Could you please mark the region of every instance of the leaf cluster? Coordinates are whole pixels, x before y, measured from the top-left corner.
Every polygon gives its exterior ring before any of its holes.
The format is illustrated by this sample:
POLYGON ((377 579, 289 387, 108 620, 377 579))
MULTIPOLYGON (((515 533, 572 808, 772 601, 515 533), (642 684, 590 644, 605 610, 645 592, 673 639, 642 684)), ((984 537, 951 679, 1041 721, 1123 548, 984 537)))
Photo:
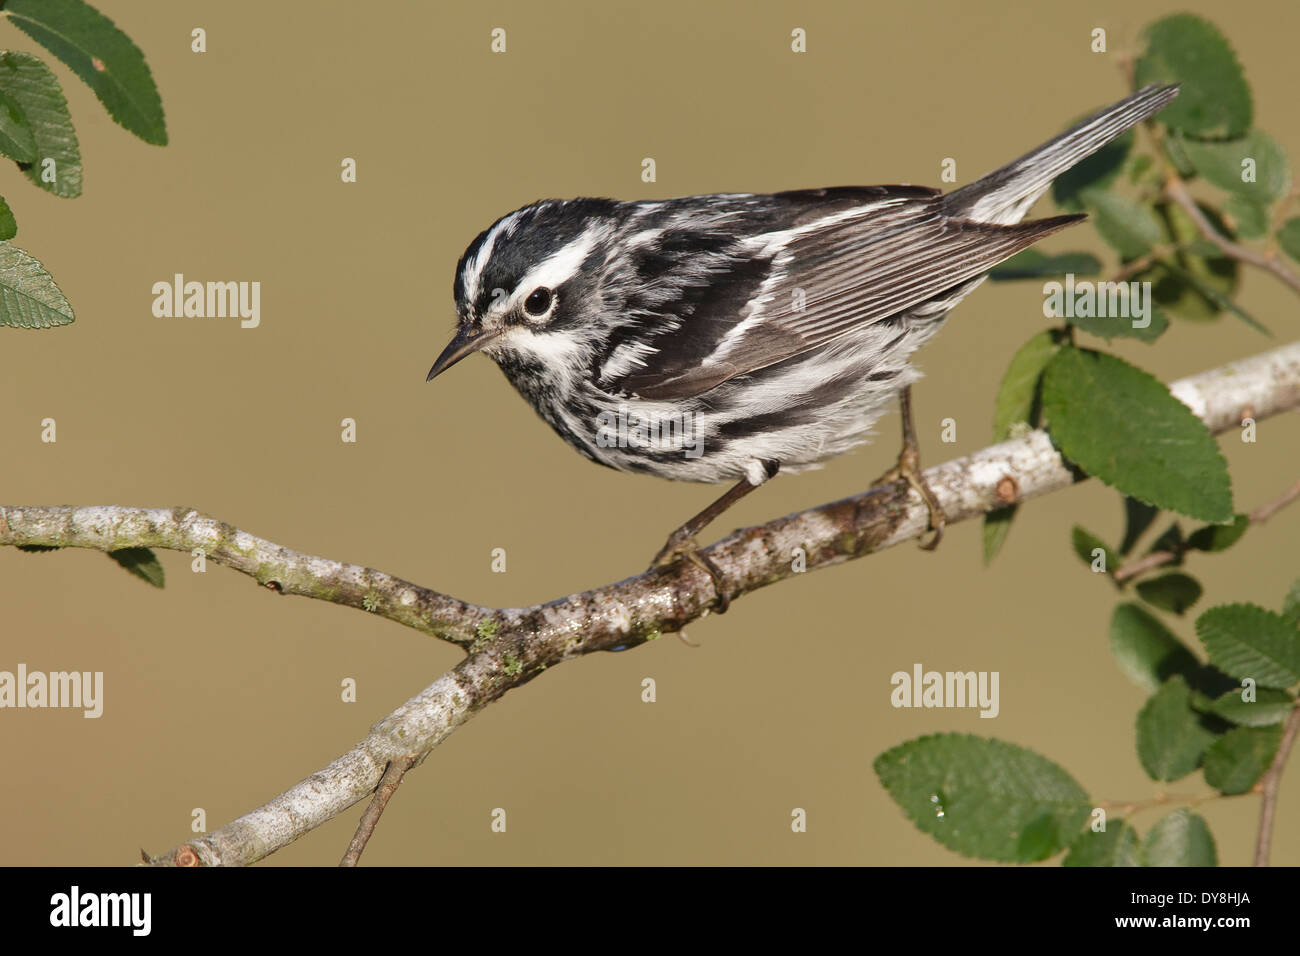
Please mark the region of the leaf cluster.
MULTIPOLYGON (((1204 662, 1153 614, 1134 602, 1117 606, 1111 625, 1111 648, 1120 670, 1150 695, 1136 719, 1137 756, 1153 782, 1173 782, 1200 770, 1206 783, 1224 797, 1252 791, 1273 762, 1300 683, 1300 581, 1295 582, 1278 613, 1250 604, 1227 604, 1207 609, 1194 624, 1208 661, 1204 662)), ((1159 819, 1142 838, 1130 820, 1109 814, 1061 766, 1035 752, 1004 741, 959 734, 939 734, 912 740, 883 753, 873 764, 882 784, 916 826, 956 853, 992 861, 1028 863, 1065 853, 1064 865, 1117 866, 1217 865, 1217 848, 1205 820, 1185 806, 1159 819)))
MULTIPOLYGON (((95 94, 114 121, 149 144, 166 145, 167 135, 161 99, 142 53, 114 23, 83 0, 7 0, 0 14, 70 68, 95 94)), ((35 186, 61 198, 75 198, 82 193, 83 167, 77 135, 58 78, 41 59, 23 51, 0 50, 0 156, 8 157, 35 186)), ((9 203, 0 195, 0 326, 36 329, 66 325, 74 321, 74 310, 39 260, 12 243, 19 226, 9 203)))
MULTIPOLYGON (((1132 130, 1054 182, 1053 199, 1067 211, 1085 210, 1116 260, 1112 281, 1150 282, 1154 307, 1145 328, 1120 318, 1073 317, 1035 334, 1013 356, 996 397, 993 430, 997 442, 1043 426, 1069 464, 1119 491, 1125 516, 1118 547, 1077 525, 1070 541, 1079 558, 1128 598, 1112 614, 1109 645, 1120 671, 1150 695, 1136 718, 1136 756, 1151 780, 1166 784, 1199 771, 1218 795, 1244 794, 1255 788, 1274 760, 1300 684, 1300 580, 1292 587, 1279 612, 1240 602, 1211 607, 1195 618, 1199 655, 1167 626, 1161 615, 1180 617, 1200 601, 1204 588, 1183 566, 1189 556, 1225 553, 1249 530, 1250 517, 1235 511, 1227 465, 1209 429, 1153 375, 1099 347, 1080 344, 1080 336, 1154 343, 1181 321, 1206 322, 1230 313, 1257 331, 1265 327, 1235 303, 1240 264, 1207 239, 1164 187, 1171 177, 1208 183, 1218 196, 1197 206, 1220 237, 1238 243, 1257 241, 1266 256, 1280 251, 1300 261, 1300 220, 1286 213, 1295 197, 1287 157, 1275 139, 1255 127, 1250 86, 1226 38, 1209 21, 1181 13, 1153 23, 1144 33, 1145 49, 1134 65, 1134 85, 1180 83, 1180 95, 1139 134, 1132 130), (1178 516, 1199 522, 1186 533, 1178 516)), ((1186 807, 1160 819, 1143 838, 1128 820, 1106 816, 1067 772, 1043 756, 1002 741, 946 733, 907 742, 881 755, 874 764, 883 784, 917 827, 958 853, 997 861, 1032 862, 1065 852, 1065 865, 1214 865, 1218 859, 1213 838, 1203 819, 1186 807)), ((995 281, 1101 275, 1106 266, 1088 252, 1047 254, 1031 248, 994 270, 995 281)), ((985 561, 991 561, 1007 539, 1017 505, 987 515, 982 539, 985 561)))

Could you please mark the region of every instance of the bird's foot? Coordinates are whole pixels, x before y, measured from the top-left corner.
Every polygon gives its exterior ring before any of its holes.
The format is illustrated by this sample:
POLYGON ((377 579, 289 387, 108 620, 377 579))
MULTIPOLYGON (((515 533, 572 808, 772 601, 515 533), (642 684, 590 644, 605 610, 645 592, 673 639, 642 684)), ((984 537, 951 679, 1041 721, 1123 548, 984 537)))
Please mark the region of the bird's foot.
POLYGON ((899 456, 897 464, 873 483, 873 487, 903 481, 916 491, 928 508, 929 514, 929 530, 934 534, 928 541, 922 540, 919 545, 923 550, 932 551, 937 547, 942 537, 947 518, 935 495, 924 478, 920 465, 919 451, 916 446, 905 444, 899 456))
POLYGON ((670 566, 681 559, 687 560, 707 573, 712 581, 717 598, 714 609, 717 614, 725 613, 729 607, 730 600, 720 571, 714 562, 699 550, 699 546, 693 536, 683 533, 687 529, 678 529, 668 540, 653 559, 649 570, 670 566))

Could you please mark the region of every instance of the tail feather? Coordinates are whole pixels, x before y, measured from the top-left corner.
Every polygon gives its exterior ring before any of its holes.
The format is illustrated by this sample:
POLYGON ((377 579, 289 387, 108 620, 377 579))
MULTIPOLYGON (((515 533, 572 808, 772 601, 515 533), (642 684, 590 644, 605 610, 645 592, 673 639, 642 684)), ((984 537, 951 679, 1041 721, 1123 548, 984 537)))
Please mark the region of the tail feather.
POLYGON ((945 211, 951 216, 1006 224, 1018 222, 1054 179, 1119 136, 1129 128, 1157 113, 1178 94, 1178 85, 1158 87, 1149 86, 1103 110, 1021 157, 974 182, 947 195, 943 200, 945 211))

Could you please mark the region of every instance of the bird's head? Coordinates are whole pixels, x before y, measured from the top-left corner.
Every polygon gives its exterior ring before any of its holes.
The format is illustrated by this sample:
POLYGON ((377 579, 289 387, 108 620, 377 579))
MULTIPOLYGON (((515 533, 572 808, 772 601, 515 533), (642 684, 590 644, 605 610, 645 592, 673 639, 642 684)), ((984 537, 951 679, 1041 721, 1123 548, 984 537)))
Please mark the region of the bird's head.
POLYGON ((457 265, 454 286, 457 320, 456 335, 439 356, 428 374, 428 381, 477 350, 503 365, 552 366, 578 361, 578 353, 591 347, 590 310, 600 308, 598 287, 613 228, 613 211, 617 204, 610 200, 540 201, 502 217, 470 244, 457 265))

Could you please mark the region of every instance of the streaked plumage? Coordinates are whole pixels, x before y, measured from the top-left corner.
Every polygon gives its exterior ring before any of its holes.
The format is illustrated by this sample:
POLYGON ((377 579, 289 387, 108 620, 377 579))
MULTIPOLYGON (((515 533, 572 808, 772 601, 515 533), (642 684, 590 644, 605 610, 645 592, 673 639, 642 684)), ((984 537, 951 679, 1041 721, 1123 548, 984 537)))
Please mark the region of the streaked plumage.
POLYGON ((817 464, 862 442, 888 401, 918 377, 908 358, 940 328, 948 311, 977 286, 992 266, 1083 216, 1020 221, 1054 178, 1166 104, 1177 89, 1148 87, 998 170, 948 195, 918 186, 842 187, 762 195, 724 194, 642 202, 585 199, 540 201, 504 216, 474 240, 456 268, 455 293, 459 332, 429 377, 476 349, 493 358, 516 388, 563 438, 590 459, 621 470, 706 482, 746 479, 757 486, 775 469, 794 471, 817 464), (597 439, 600 414, 620 407, 646 418, 689 415, 701 430, 702 454, 691 458, 669 440, 656 447, 604 447, 597 439))

